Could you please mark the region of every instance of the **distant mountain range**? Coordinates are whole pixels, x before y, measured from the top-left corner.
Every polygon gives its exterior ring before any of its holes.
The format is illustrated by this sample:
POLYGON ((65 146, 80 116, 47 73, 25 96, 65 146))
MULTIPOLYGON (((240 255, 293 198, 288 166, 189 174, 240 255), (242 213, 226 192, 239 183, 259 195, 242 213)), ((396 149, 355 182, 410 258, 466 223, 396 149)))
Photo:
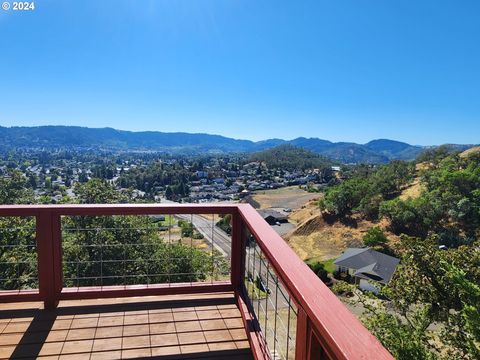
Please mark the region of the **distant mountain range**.
MULTIPOLYGON (((204 134, 152 132, 135 132, 118 130, 110 128, 91 128, 72 126, 5 127, 0 127, 0 151, 9 151, 13 149, 67 149, 90 150, 131 151, 156 151, 182 154, 255 152, 275 147, 284 144, 290 144, 319 154, 343 163, 384 163, 394 159, 409 160, 413 159, 425 148, 397 141, 385 139, 374 140, 364 144, 359 144, 347 142, 332 142, 316 138, 308 138, 300 137, 293 140, 271 139, 255 142, 247 140, 239 140, 217 135, 204 134)), ((453 145, 460 150, 466 149, 472 145, 453 145)))

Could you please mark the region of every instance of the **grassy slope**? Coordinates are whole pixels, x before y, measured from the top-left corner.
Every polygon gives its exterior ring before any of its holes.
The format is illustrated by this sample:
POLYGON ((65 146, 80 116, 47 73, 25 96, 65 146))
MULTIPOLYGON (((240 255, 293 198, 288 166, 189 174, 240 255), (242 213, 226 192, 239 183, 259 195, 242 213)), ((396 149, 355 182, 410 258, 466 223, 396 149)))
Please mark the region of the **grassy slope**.
MULTIPOLYGON (((347 223, 338 221, 331 223, 326 222, 322 217, 317 203, 322 194, 310 194, 295 186, 286 188, 256 192, 253 197, 262 209, 270 207, 289 207, 294 210, 289 216, 289 221, 296 225, 295 229, 284 237, 299 257, 304 260, 313 259, 324 262, 337 258, 347 247, 363 246, 362 239, 365 233, 373 226, 379 226, 384 230, 393 246, 400 238, 387 230, 388 223, 385 219, 377 223, 361 219, 358 215, 353 215, 351 221, 347 223)), ((413 182, 402 191, 400 198, 415 197, 421 193, 421 186, 417 177, 413 182)), ((421 166, 416 170, 421 170, 421 166)))
POLYGON ((260 209, 272 208, 286 208, 297 209, 301 207, 310 200, 318 198, 320 195, 317 193, 309 193, 297 186, 292 186, 283 188, 268 190, 260 190, 255 192, 252 197, 255 202, 259 204, 260 209))
POLYGON ((392 244, 398 241, 399 237, 391 233, 386 230, 388 224, 385 220, 375 223, 362 219, 354 214, 348 223, 336 221, 332 223, 327 223, 321 215, 316 201, 311 201, 303 208, 293 212, 290 217, 290 221, 297 223, 297 228, 287 235, 286 239, 298 256, 304 260, 313 258, 322 262, 336 258, 348 247, 355 247, 362 246, 362 239, 365 233, 373 226, 380 226, 385 232, 392 244))
POLYGON ((480 152, 480 146, 475 146, 477 147, 473 147, 464 151, 460 154, 460 157, 464 157, 464 158, 469 156, 480 152))
MULTIPOLYGON (((306 205, 292 213, 288 219, 297 225, 296 229, 287 235, 286 239, 297 254, 304 260, 314 258, 320 261, 326 261, 339 256, 347 247, 363 246, 362 238, 369 229, 374 226, 378 226, 383 229, 390 241, 390 245, 394 245, 399 240, 398 236, 388 231, 388 221, 383 219, 377 223, 362 219, 359 215, 353 215, 348 222, 344 222, 336 221, 332 223, 327 223, 321 215, 316 201, 310 201, 306 205)), ((418 176, 409 185, 405 187, 399 197, 404 200, 409 197, 414 198, 418 197, 423 189, 418 176)), ((417 164, 417 173, 429 166, 426 164, 417 164)))

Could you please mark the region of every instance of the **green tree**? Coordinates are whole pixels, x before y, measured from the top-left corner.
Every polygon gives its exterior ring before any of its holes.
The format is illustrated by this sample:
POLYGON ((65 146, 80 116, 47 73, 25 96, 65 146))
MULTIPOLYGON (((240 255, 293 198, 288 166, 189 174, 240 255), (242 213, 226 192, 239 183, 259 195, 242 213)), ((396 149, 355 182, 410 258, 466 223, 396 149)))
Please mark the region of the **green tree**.
POLYGON ((34 199, 32 190, 28 187, 28 180, 20 171, 16 170, 10 170, 7 174, 7 176, 0 176, 0 204, 20 204, 31 203, 34 199))
MULTIPOLYGON (((362 317, 362 320, 365 325, 382 343, 392 354, 398 360, 432 360, 440 358, 428 343, 429 337, 425 334, 430 323, 426 309, 422 308, 413 312, 409 317, 407 322, 404 318, 387 311, 382 305, 373 306, 367 301, 361 301, 367 310, 367 314, 362 317)), ((357 292, 357 296, 361 298, 365 296, 357 292)))
POLYGON ((46 176, 44 185, 45 189, 51 189, 52 187, 52 181, 51 177, 47 177, 46 176))
POLYGON ((380 208, 380 214, 388 219, 390 223, 390 228, 394 233, 399 234, 403 233, 411 235, 426 236, 426 228, 424 225, 423 220, 416 205, 416 200, 411 199, 403 200, 397 198, 393 200, 383 202, 380 208))
POLYGON ((420 153, 417 157, 416 161, 422 163, 422 162, 426 162, 434 164, 438 164, 441 160, 445 158, 451 154, 453 150, 450 145, 444 145, 437 147, 429 148, 420 153))
POLYGON ((169 186, 167 186, 165 192, 165 197, 170 200, 173 198, 174 192, 173 192, 171 187, 169 186))
POLYGON ((414 164, 402 161, 394 161, 376 169, 366 166, 359 166, 349 173, 349 178, 338 185, 327 189, 324 199, 320 203, 321 209, 331 214, 343 217, 352 212, 358 212, 365 218, 373 221, 378 220, 380 213, 380 207, 385 200, 391 199, 398 195, 404 186, 411 181, 415 173, 415 169, 414 164))
POLYGON ((308 262, 307 264, 312 271, 325 283, 329 282, 330 280, 328 276, 328 272, 329 271, 325 270, 324 266, 325 265, 320 262, 312 262, 314 263, 308 262))
POLYGON ((107 203, 112 203, 125 202, 129 200, 124 197, 111 186, 111 184, 104 180, 96 178, 92 178, 85 183, 76 183, 74 191, 77 196, 79 202, 84 204, 107 203))
POLYGON ((369 178, 374 185, 375 192, 380 194, 383 198, 388 199, 397 195, 405 184, 412 180, 415 170, 414 164, 412 163, 396 160, 398 161, 393 161, 388 164, 381 167, 371 176, 369 178))
POLYGON ((328 189, 323 200, 320 203, 322 209, 330 213, 341 217, 346 215, 358 206, 365 195, 370 192, 370 184, 364 179, 354 178, 349 180, 348 180, 335 187, 328 189))
POLYGON ((217 226, 228 234, 232 233, 231 232, 231 221, 232 219, 231 214, 226 214, 216 223, 216 227, 217 226))
MULTIPOLYGON (((30 217, 1 217, 0 222, 0 289, 5 290, 11 290, 33 288, 37 287, 37 259, 35 237, 35 220, 30 217)), ((22 173, 16 170, 10 170, 7 175, 0 177, 0 204, 27 204, 33 202, 33 193, 27 185, 28 179, 24 177, 22 173)))
POLYGON ((473 358, 480 358, 480 314, 479 310, 480 302, 480 288, 479 284, 469 280, 467 274, 464 270, 443 261, 444 268, 446 275, 446 281, 453 284, 461 301, 461 306, 457 311, 451 312, 447 318, 447 325, 442 333, 444 341, 452 347, 448 352, 455 357, 462 356, 473 358), (458 329, 458 332, 453 332, 449 330, 452 328, 458 329))
POLYGON ((424 240, 403 236, 400 250, 402 254, 401 265, 397 269, 391 282, 384 290, 385 295, 392 300, 390 304, 402 323, 408 325, 410 330, 418 333, 425 348, 429 348, 432 353, 442 352, 448 354, 450 358, 459 359, 478 359, 480 355, 480 340, 478 328, 479 321, 478 310, 480 306, 480 296, 478 284, 480 283, 480 252, 468 246, 463 246, 445 251, 438 249, 437 241, 434 237, 424 240), (439 333, 442 345, 437 345, 440 349, 433 348, 433 344, 437 343, 432 336, 426 329, 433 323, 440 323, 445 330, 439 333))
POLYGON ((372 194, 364 197, 360 202, 357 208, 358 212, 366 219, 374 221, 378 220, 380 211, 380 207, 384 200, 380 194, 372 194))
POLYGON ((374 247, 378 246, 382 246, 386 244, 388 240, 382 229, 379 227, 371 227, 363 237, 363 243, 367 246, 374 247))
MULTIPOLYGON (((148 216, 73 216, 63 218, 63 231, 64 273, 67 286, 82 286, 172 282, 197 281, 214 275, 220 261, 211 260, 214 255, 189 246, 167 243, 161 236, 161 225, 148 216)), ((100 179, 91 179, 87 183, 78 185, 75 190, 79 203, 112 203, 126 200, 121 193, 116 192, 110 183, 100 179)))

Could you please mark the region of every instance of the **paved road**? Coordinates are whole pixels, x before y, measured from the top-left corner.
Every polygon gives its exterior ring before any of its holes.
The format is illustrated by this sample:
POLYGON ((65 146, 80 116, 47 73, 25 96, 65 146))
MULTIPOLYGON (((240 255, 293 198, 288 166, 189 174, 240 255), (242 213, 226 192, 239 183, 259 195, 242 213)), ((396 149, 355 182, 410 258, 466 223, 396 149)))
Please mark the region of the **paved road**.
MULTIPOLYGON (((204 237, 207 242, 224 255, 227 259, 231 260, 231 236, 216 226, 214 222, 199 215, 176 215, 177 218, 192 222, 196 228, 204 237)), ((265 286, 268 286, 270 293, 270 298, 268 301, 265 299, 259 300, 264 309, 271 309, 273 305, 276 290, 276 286, 273 281, 271 275, 267 275, 267 269, 264 263, 261 267, 258 255, 255 264, 255 270, 253 270, 253 248, 247 247, 246 250, 246 256, 252 260, 252 267, 250 271, 255 279, 260 273, 265 286)), ((282 284, 279 284, 277 306, 279 309, 288 307, 288 302, 280 295, 280 291, 287 295, 286 290, 282 284)), ((270 272, 274 271, 271 268, 270 272)), ((255 300, 256 304, 259 301, 255 300)))
MULTIPOLYGON (((224 256, 229 259, 231 258, 231 237, 225 232, 219 228, 215 226, 214 222, 199 215, 183 214, 185 215, 178 214, 174 216, 177 217, 176 218, 191 222, 195 227, 204 237, 207 242, 217 250, 224 256)), ((178 203, 162 198, 160 203, 171 204, 178 204, 178 203)))
MULTIPOLYGON (((210 219, 205 218, 200 215, 195 215, 187 214, 183 215, 177 214, 176 218, 191 222, 199 232, 203 235, 205 240, 225 257, 230 260, 232 255, 231 238, 228 234, 216 226, 215 227, 215 222, 210 219)), ((264 309, 271 309, 274 301, 275 294, 277 290, 275 285, 270 276, 268 276, 269 280, 268 287, 270 291, 270 299, 261 299, 260 302, 264 309)), ((257 257, 254 267, 250 268, 250 271, 255 279, 257 275, 261 275, 266 287, 267 270, 264 264, 260 267, 260 262, 257 257)), ((288 307, 288 303, 280 293, 280 289, 285 295, 287 292, 283 285, 280 282, 278 292, 277 307, 279 309, 288 307)), ((246 250, 246 257, 252 259, 253 264, 253 248, 247 247, 246 250)), ((161 199, 163 203, 173 203, 173 202, 161 199)), ((258 299, 252 302, 258 303, 258 299)))
POLYGON ((214 222, 199 215, 176 215, 177 218, 187 221, 191 222, 195 227, 204 237, 204 239, 224 256, 229 259, 231 258, 231 237, 225 232, 216 226, 214 222))

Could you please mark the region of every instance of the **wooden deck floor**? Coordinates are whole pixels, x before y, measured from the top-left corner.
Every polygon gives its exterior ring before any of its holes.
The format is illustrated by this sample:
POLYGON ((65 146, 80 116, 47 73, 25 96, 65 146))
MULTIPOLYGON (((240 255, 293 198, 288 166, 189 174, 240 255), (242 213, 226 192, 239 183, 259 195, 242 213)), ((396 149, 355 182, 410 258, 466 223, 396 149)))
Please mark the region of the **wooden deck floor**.
POLYGON ((227 359, 231 360, 252 359, 251 352, 239 311, 231 293, 216 293, 153 297, 70 301, 61 302, 55 311, 42 310, 40 303, 0 304, 0 359, 16 358, 25 359, 124 359, 131 358, 186 359, 227 359))

